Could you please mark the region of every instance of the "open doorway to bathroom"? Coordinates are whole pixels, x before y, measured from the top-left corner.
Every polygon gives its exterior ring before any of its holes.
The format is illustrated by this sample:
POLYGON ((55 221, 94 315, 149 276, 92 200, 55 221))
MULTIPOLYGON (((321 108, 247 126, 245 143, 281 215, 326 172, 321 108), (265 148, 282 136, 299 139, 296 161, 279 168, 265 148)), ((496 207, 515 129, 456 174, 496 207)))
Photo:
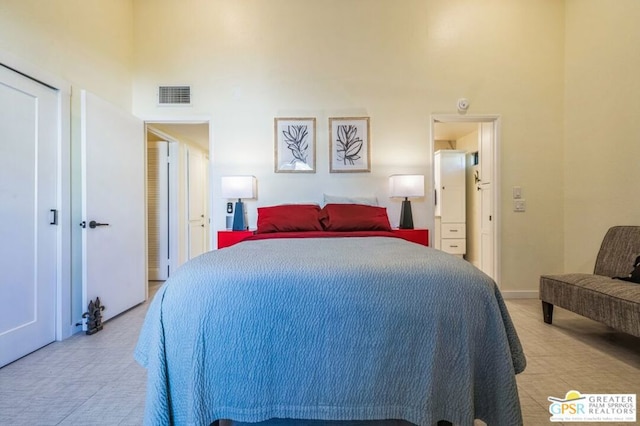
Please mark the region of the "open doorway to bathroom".
POLYGON ((435 200, 434 219, 434 247, 462 257, 490 276, 499 284, 499 267, 500 261, 498 192, 499 186, 499 162, 497 161, 499 144, 499 116, 478 116, 438 115, 432 117, 432 144, 433 148, 435 200))
POLYGON ((209 203, 209 122, 145 122, 145 129, 147 148, 147 222, 149 279, 150 283, 166 280, 179 265, 211 249, 209 203))

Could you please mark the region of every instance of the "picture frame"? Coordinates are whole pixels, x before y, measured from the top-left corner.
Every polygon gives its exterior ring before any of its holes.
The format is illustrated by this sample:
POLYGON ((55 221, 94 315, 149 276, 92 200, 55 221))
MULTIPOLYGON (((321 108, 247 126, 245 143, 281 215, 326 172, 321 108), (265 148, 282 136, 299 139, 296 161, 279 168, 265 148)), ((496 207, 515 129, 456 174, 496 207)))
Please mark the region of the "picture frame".
POLYGON ((274 120, 275 167, 274 172, 279 173, 316 173, 316 121, 315 117, 304 117, 300 118, 292 117, 286 117, 282 118, 276 117, 274 120))
POLYGON ((330 154, 330 173, 342 173, 371 172, 370 149, 370 121, 369 117, 330 117, 329 122, 330 154))

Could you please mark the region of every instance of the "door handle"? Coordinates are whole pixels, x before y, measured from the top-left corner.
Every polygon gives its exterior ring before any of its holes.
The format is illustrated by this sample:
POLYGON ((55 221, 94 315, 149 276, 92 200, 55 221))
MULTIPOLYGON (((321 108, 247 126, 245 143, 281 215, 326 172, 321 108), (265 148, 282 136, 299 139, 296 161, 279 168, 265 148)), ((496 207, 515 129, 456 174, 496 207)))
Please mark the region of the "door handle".
MULTIPOLYGON (((109 226, 109 224, 107 223, 99 223, 93 220, 89 222, 89 226, 92 230, 93 229, 99 226, 109 226)), ((83 221, 79 224, 82 228, 86 228, 86 224, 87 225, 85 221, 83 221)))
POLYGON ((109 224, 107 223, 99 223, 93 220, 89 222, 89 226, 92 230, 93 229, 99 226, 109 226, 109 224))

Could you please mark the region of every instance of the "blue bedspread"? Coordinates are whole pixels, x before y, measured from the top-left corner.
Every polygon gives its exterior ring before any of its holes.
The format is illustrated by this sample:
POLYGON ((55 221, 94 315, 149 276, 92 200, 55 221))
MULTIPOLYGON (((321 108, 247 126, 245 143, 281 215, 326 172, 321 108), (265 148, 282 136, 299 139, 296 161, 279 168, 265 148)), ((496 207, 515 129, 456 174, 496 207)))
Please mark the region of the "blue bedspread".
POLYGON ((365 238, 253 240, 202 255, 182 266, 158 291, 149 308, 135 353, 136 360, 148 369, 148 378, 145 425, 207 425, 220 418, 252 423, 272 418, 294 418, 336 420, 402 419, 423 426, 445 419, 460 425, 471 425, 476 417, 493 426, 522 424, 515 375, 525 369, 525 358, 515 330, 498 289, 491 279, 468 263, 442 252, 395 238, 373 237, 365 238))

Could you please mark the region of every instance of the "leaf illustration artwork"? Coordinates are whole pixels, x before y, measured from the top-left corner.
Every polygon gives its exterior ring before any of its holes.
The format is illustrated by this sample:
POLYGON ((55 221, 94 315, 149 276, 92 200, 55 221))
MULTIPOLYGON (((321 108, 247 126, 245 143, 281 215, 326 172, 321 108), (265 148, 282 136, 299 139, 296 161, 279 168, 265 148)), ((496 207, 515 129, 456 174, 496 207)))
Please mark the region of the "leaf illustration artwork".
POLYGON ((286 129, 282 131, 287 147, 291 152, 294 158, 290 163, 300 161, 306 164, 307 163, 308 149, 309 147, 307 139, 308 133, 308 125, 289 125, 286 129))
POLYGON ((360 153, 363 146, 363 141, 357 134, 358 130, 355 125, 338 125, 337 130, 337 156, 338 160, 343 162, 344 165, 354 165, 356 161, 361 158, 360 153))

